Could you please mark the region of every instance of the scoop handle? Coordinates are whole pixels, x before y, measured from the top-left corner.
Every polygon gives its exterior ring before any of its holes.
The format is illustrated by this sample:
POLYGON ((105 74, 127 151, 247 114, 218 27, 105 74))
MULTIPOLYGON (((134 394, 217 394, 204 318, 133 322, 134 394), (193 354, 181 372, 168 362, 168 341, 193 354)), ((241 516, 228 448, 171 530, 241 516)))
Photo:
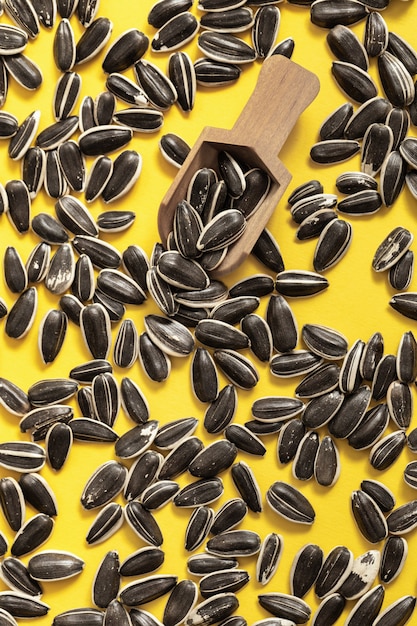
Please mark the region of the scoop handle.
POLYGON ((277 155, 300 115, 316 96, 320 87, 318 78, 313 73, 281 55, 275 55, 264 60, 255 88, 240 115, 231 130, 232 137, 236 139, 236 143, 243 143, 249 146, 255 146, 259 154, 269 153, 277 155))

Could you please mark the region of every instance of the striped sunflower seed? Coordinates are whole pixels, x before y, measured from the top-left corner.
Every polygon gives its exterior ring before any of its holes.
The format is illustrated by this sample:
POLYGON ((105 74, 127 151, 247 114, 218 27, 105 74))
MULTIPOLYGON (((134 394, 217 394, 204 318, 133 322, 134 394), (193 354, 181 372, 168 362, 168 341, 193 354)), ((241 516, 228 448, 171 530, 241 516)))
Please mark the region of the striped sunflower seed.
POLYGON ((391 109, 391 105, 386 99, 377 96, 364 102, 351 117, 348 122, 345 129, 345 137, 351 140, 363 138, 369 126, 374 123, 384 123, 391 109))
POLYGON ((182 488, 174 497, 174 504, 179 507, 194 507, 208 504, 220 497, 223 492, 223 484, 220 478, 216 477, 211 478, 204 478, 189 484, 182 488))
POLYGON ((198 624, 202 624, 202 626, 210 626, 215 623, 226 619, 238 608, 239 604, 235 594, 230 592, 226 592, 217 594, 196 605, 187 617, 185 622, 186 626, 197 626, 198 624))
POLYGON ((367 16, 366 8, 363 5, 352 0, 346 0, 342 6, 332 0, 316 0, 312 3, 310 16, 312 23, 323 28, 330 29, 338 24, 351 25, 361 20, 367 16))
POLYGON ((378 272, 384 271, 394 265, 407 251, 412 243, 413 237, 412 233, 405 228, 400 226, 398 226, 391 231, 381 243, 376 250, 372 263, 373 269, 378 272))
POLYGON ((143 369, 149 378, 157 382, 162 382, 168 378, 170 372, 171 366, 169 357, 155 344, 146 332, 140 335, 139 340, 139 359, 143 369))
POLYGON ((118 155, 113 164, 113 169, 111 175, 106 184, 101 194, 104 202, 109 203, 118 199, 127 193, 132 187, 140 176, 142 165, 142 156, 134 150, 125 150, 118 155))
POLYGON ((305 623, 309 620, 311 613, 311 609, 305 601, 293 595, 275 592, 269 592, 258 596, 258 601, 262 607, 277 617, 298 623, 305 623))
POLYGON ((190 146, 179 136, 173 133, 166 133, 160 138, 159 147, 162 154, 167 161, 176 167, 180 167, 184 162, 190 151, 190 146))
POLYGON ((77 575, 82 572, 85 564, 83 560, 70 552, 57 550, 55 551, 43 551, 38 553, 30 558, 28 564, 28 570, 33 579, 40 581, 61 580, 77 575))
POLYGON ((227 33, 218 33, 209 31, 205 31, 199 35, 197 44, 202 53, 213 60, 219 62, 236 64, 238 65, 253 62, 256 57, 256 51, 248 44, 234 35, 227 33))
POLYGON ((389 536, 386 541, 382 550, 379 575, 382 583, 385 584, 392 582, 401 572, 408 554, 408 545, 405 538, 398 536, 389 536))
POLYGON ((313 524, 315 517, 315 512, 312 506, 305 496, 298 490, 287 483, 280 481, 275 481, 269 488, 267 492, 266 497, 268 503, 274 511, 286 519, 296 523, 309 524, 313 524))
POLYGON ((134 67, 135 77, 139 85, 146 95, 152 105, 156 108, 162 110, 166 110, 170 108, 177 99, 177 92, 172 82, 156 65, 147 61, 140 59, 135 63, 134 67))
POLYGON ((364 37, 364 45, 370 57, 377 57, 382 54, 386 50, 388 43, 388 38, 389 34, 387 25, 384 19, 379 12, 373 11, 368 14, 366 21, 364 37))
POLYGON ((82 34, 76 45, 76 63, 81 64, 90 60, 100 52, 107 43, 111 35, 113 27, 113 23, 106 17, 99 17, 93 21, 90 25, 82 34))
POLYGON ((83 490, 81 497, 81 503, 84 509, 88 510, 105 505, 113 499, 116 495, 122 491, 126 480, 128 471, 126 467, 115 461, 107 461, 96 469, 88 480, 83 490))
POLYGON ((416 597, 411 595, 405 595, 392 603, 381 613, 377 616, 374 622, 374 626, 383 626, 391 621, 398 624, 402 622, 405 624, 411 617, 414 611, 416 602, 416 597))
POLYGON ((207 57, 202 57, 195 61, 194 66, 197 83, 207 86, 218 86, 236 81, 240 77, 241 69, 239 65, 228 62, 222 62, 211 59, 207 57))
POLYGON ((15 557, 20 557, 34 551, 41 545, 48 540, 54 527, 54 520, 47 515, 40 513, 30 518, 24 523, 16 534, 11 549, 11 554, 15 557))
POLYGON ((398 151, 392 151, 385 159, 380 171, 380 185, 382 202, 387 206, 392 206, 398 197, 404 186, 407 170, 407 164, 398 151))
MULTIPOLYGON (((9 588, 19 593, 39 599, 43 591, 39 583, 30 574, 27 567, 18 559, 14 557, 6 557, 1 564, 0 576, 9 588)), ((6 626, 9 622, 5 622, 6 626)))
POLYGON ((214 511, 208 507, 203 505, 194 509, 188 522, 185 533, 185 542, 184 546, 187 551, 192 551, 198 548, 205 540, 209 532, 214 516, 214 511))
POLYGON ((257 9, 252 30, 252 43, 258 57, 263 58, 269 56, 274 46, 280 25, 280 19, 281 17, 279 8, 274 5, 265 5, 257 9))
POLYGON ((169 450, 174 448, 187 438, 191 436, 197 427, 198 421, 195 417, 184 417, 163 425, 159 429, 154 441, 155 446, 163 450, 169 450))
POLYGON ((36 314, 37 306, 37 292, 35 287, 30 287, 24 291, 23 291, 10 309, 6 320, 5 331, 8 336, 14 339, 19 339, 24 337, 29 331, 32 326, 36 314))
POLYGON ((338 219, 329 222, 322 231, 317 242, 314 254, 313 263, 315 271, 320 273, 328 269, 340 261, 347 251, 352 241, 352 225, 344 220, 338 219))
POLYGON ((378 574, 380 562, 380 554, 379 550, 369 550, 355 559, 353 563, 351 572, 339 589, 339 592, 348 600, 352 600, 357 599, 365 594, 373 584, 378 574))
POLYGON ((317 610, 312 617, 312 626, 331 626, 335 623, 342 613, 346 603, 345 599, 338 592, 325 597, 321 602, 317 610))
POLYGON ((335 163, 344 161, 352 157, 360 151, 360 145, 358 141, 345 139, 331 139, 329 140, 321 141, 313 145, 310 151, 310 156, 313 161, 317 163, 324 164, 335 163))
POLYGON ((315 583, 315 594, 321 599, 338 591, 338 590, 349 575, 352 569, 354 559, 353 554, 350 549, 342 545, 338 545, 331 550, 326 557, 315 583))
POLYGON ((85 169, 85 163, 84 158, 78 145, 75 141, 65 141, 58 148, 58 157, 60 166, 65 179, 67 182, 71 190, 78 192, 84 191, 86 174, 85 169))
POLYGON ((26 509, 24 495, 20 485, 13 477, 3 477, 0 481, 0 501, 2 510, 7 522, 12 530, 17 531, 20 529, 24 521, 26 509))
POLYGON ((362 103, 377 96, 377 86, 367 71, 351 63, 343 61, 336 61, 332 63, 332 73, 336 81, 344 94, 355 102, 362 103))
POLYGON ((158 422, 155 420, 148 420, 147 422, 139 424, 124 433, 118 440, 115 445, 115 454, 120 458, 127 459, 137 457, 149 448, 156 436, 158 429, 158 422))
POLYGON ((347 62, 355 65, 365 71, 367 70, 369 65, 367 51, 354 32, 349 28, 342 24, 338 24, 329 31, 326 37, 327 43, 330 49, 339 61, 347 62))
POLYGON ((43 185, 46 168, 46 153, 41 149, 35 146, 28 149, 23 157, 22 168, 22 178, 28 189, 31 200, 38 194, 43 185))
POLYGON ((382 512, 377 505, 374 500, 361 490, 352 491, 351 500, 351 505, 353 514, 358 528, 363 536, 372 543, 377 543, 387 537, 388 533, 388 529, 387 522, 382 512))
POLYGON ((309 590, 315 583, 323 564, 323 551, 318 545, 310 543, 304 546, 298 551, 293 560, 290 573, 290 584, 291 594, 299 598, 303 598, 309 590))
POLYGON ((143 32, 135 28, 130 28, 122 33, 118 38, 114 40, 108 49, 102 62, 102 70, 108 74, 118 72, 122 72, 127 69, 143 56, 147 49, 149 44, 149 39, 143 32))
POLYGON ((163 624, 166 626, 177 626, 185 621, 187 617, 196 604, 198 596, 198 587, 193 581, 185 579, 180 581, 172 590, 165 606, 163 617, 163 624))
POLYGON ((62 72, 70 71, 74 66, 76 58, 76 45, 74 32, 68 18, 64 18, 60 20, 56 31, 53 44, 53 54, 55 63, 58 69, 62 72))
POLYGON ((317 483, 322 486, 329 487, 333 486, 337 480, 340 474, 340 462, 339 453, 334 441, 330 436, 325 436, 320 442, 315 459, 314 466, 314 476, 317 483))
POLYGON ((5 189, 7 196, 7 202, 8 208, 7 215, 12 225, 19 233, 24 234, 29 230, 30 223, 31 203, 29 191, 25 183, 20 180, 10 180, 5 184, 5 189))
POLYGON ((0 30, 0 51, 2 55, 13 54, 18 54, 24 50, 28 41, 28 34, 18 26, 7 24, 2 24, 0 30))
POLYGON ((413 79, 402 62, 390 52, 385 51, 378 56, 378 65, 379 75, 384 92, 388 100, 395 106, 404 107, 410 105, 413 101, 415 93, 415 89, 413 79))
MULTIPOLYGON (((347 101, 325 118, 319 129, 320 140, 322 141, 334 139, 340 139, 344 136, 346 127, 353 115, 353 105, 347 101)), ((353 138, 346 135, 346 138, 353 138)))
POLYGON ((199 23, 193 14, 188 11, 184 11, 175 15, 162 25, 154 36, 151 42, 151 48, 153 52, 165 52, 175 50, 191 41, 195 36, 199 28, 199 23))
POLYGON ((123 524, 123 510, 120 504, 114 503, 112 502, 102 508, 91 525, 86 536, 86 540, 89 545, 104 541, 115 533, 123 524))
POLYGON ((208 12, 202 15, 200 22, 201 27, 212 31, 228 33, 235 33, 242 32, 252 27, 254 23, 253 11, 248 7, 238 7, 236 8, 222 11, 208 12))

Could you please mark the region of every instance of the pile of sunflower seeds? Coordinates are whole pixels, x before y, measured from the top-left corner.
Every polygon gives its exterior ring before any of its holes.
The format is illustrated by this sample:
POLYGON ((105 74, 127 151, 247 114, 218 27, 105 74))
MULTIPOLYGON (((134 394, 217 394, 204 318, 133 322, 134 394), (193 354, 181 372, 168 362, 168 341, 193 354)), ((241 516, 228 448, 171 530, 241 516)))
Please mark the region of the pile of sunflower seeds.
MULTIPOLYGON (((92 359, 73 368, 66 379, 44 379, 25 391, 7 378, 0 378, 0 402, 7 412, 20 417, 20 429, 33 440, 0 443, 0 466, 21 475, 0 480, 0 501, 7 523, 16 534, 8 556, 1 563, 1 576, 12 591, 0 594, 0 620, 12 626, 16 619, 46 615, 50 607, 40 600, 43 581, 62 580, 81 574, 85 562, 74 554, 58 550, 37 551, 25 566, 19 558, 35 551, 52 535, 57 508, 54 492, 39 472, 47 462, 57 472, 66 463, 74 440, 113 443, 115 457, 96 468, 79 497, 85 511, 99 509, 85 539, 91 545, 109 538, 126 523, 146 545, 120 563, 117 550, 107 551, 93 580, 93 608, 74 609, 54 617, 55 626, 73 624, 161 624, 154 615, 138 607, 169 593, 162 620, 165 626, 223 623, 245 626, 246 618, 232 615, 240 605, 235 593, 249 582, 248 570, 238 568, 237 559, 257 555, 257 581, 265 585, 272 579, 281 556, 283 537, 271 532, 263 541, 256 531, 235 529, 249 511, 262 512, 262 495, 250 465, 236 460, 239 450, 261 458, 267 452, 261 436, 277 433, 277 458, 281 464, 292 462, 296 481, 316 480, 319 486, 332 487, 340 474, 336 439, 345 437, 353 449, 370 449, 370 463, 375 470, 388 469, 405 447, 417 451, 415 430, 408 432, 412 414, 411 388, 417 373, 416 341, 411 331, 403 334, 396 355, 384 355, 382 336, 377 332, 366 343, 359 339, 350 347, 339 331, 316 324, 304 325, 300 335, 287 298, 317 294, 330 284, 320 273, 341 257, 350 242, 349 224, 338 236, 345 242, 328 261, 330 236, 319 247, 314 272, 286 269, 273 235, 264 230, 253 252, 276 276, 256 275, 229 288, 195 268, 194 249, 213 254, 236 238, 244 224, 240 203, 254 212, 267 192, 269 181, 260 169, 248 202, 243 190, 253 172, 224 152, 218 157, 228 173, 221 181, 206 169, 197 172, 187 198, 179 205, 168 251, 157 243, 150 257, 135 243, 121 253, 97 235, 127 229, 135 218, 133 211, 108 211, 95 219, 74 193, 84 192, 87 203, 99 197, 109 203, 125 194, 141 174, 141 155, 126 149, 113 163, 107 154, 126 147, 135 132, 160 131, 164 112, 177 101, 183 111, 191 111, 197 82, 217 85, 239 78, 239 65, 273 54, 292 55, 293 40, 275 45, 281 13, 273 3, 256 9, 205 0, 198 46, 206 57, 193 64, 184 52, 170 56, 169 77, 143 58, 150 41, 136 28, 122 34, 109 48, 103 60, 107 91, 82 101, 78 117, 72 113, 80 91, 80 77, 72 68, 99 55, 109 41, 113 27, 109 19, 97 16, 99 1, 55 2, 4 0, 4 10, 19 26, 0 26, 3 103, 9 76, 29 90, 41 87, 42 73, 23 53, 29 39, 37 38, 41 25, 52 27, 58 9, 61 19, 54 42, 54 59, 62 73, 53 102, 56 123, 37 134, 41 112, 36 111, 20 124, 10 112, 0 115, 1 136, 10 138, 9 157, 22 160, 22 180, 9 181, 0 190, 2 208, 21 235, 31 228, 41 239, 25 265, 15 247, 7 247, 3 265, 8 289, 19 296, 10 309, 1 301, 7 336, 19 340, 31 329, 37 310, 37 290, 28 284, 43 281, 49 292, 60 297, 60 309, 52 309, 40 323, 39 348, 45 365, 58 357, 69 321, 78 325, 92 359), (164 424, 150 417, 149 405, 135 379, 126 376, 119 384, 110 361, 111 324, 121 321, 111 356, 116 367, 129 368, 139 358, 145 373, 158 383, 168 379, 171 358, 192 356, 192 387, 198 399, 207 405, 203 426, 208 433, 225 435, 206 447, 194 434, 199 420, 188 417, 164 424), (172 575, 153 575, 164 560, 162 532, 152 512, 172 501, 175 507, 193 508, 183 542, 189 553, 206 544, 206 552, 188 558, 189 575, 201 577, 199 583, 172 575), (237 406, 237 388, 252 389, 260 377, 252 361, 238 351, 247 348, 277 376, 303 376, 293 397, 260 397, 252 403, 252 419, 243 426, 233 422, 237 406), (146 314, 141 337, 132 319, 123 319, 125 307, 144 303, 148 290, 164 315, 146 314), (31 202, 42 187, 55 200, 56 219, 45 213, 30 217, 31 202), (225 492, 221 473, 229 470, 239 496, 226 502, 216 513, 208 506, 225 492), (198 223, 195 196, 201 200, 202 188, 206 194, 199 206, 205 226, 191 244, 183 223, 198 223), (135 425, 120 436, 113 428, 121 407, 135 425), (70 20, 74 11, 86 31, 76 44, 70 20), (226 211, 221 211, 222 202, 237 180, 242 187, 226 211), (253 49, 231 33, 252 28, 253 49), (254 313, 263 296, 269 296, 266 320, 254 313), (187 472, 196 480, 181 488, 174 478, 187 472), (217 367, 231 381, 225 388, 218 389, 217 367), (76 418, 68 400, 76 396, 82 417, 76 418), (223 219, 239 226, 226 239, 223 219), (26 502, 39 512, 25 522, 26 502), (96 157, 87 177, 84 157, 96 157), (136 83, 122 74, 133 65, 136 83), (399 430, 384 437, 390 420, 399 430), (138 578, 120 589, 124 575, 138 578), (214 228, 215 232, 203 245, 203 235, 214 228), (116 112, 117 100, 130 107, 116 112), (322 437, 317 430, 324 425, 330 433, 322 437), (113 500, 123 493, 124 507, 113 500)), ((347 546, 336 546, 324 560, 321 547, 309 543, 295 555, 290 575, 291 594, 273 592, 258 594, 259 605, 274 616, 256 624, 307 623, 313 611, 302 598, 313 587, 321 604, 311 623, 331 625, 341 614, 347 601, 356 600, 345 623, 405 624, 413 613, 416 597, 405 595, 381 612, 385 585, 399 574, 407 556, 406 534, 417 526, 416 500, 395 508, 395 498, 381 482, 368 480, 352 493, 351 506, 359 530, 370 543, 384 542, 383 551, 370 550, 355 559, 347 546)), ((160 0, 147 19, 158 30, 150 44, 153 52, 170 52, 195 37, 200 27, 188 1, 160 0)), ((273 511, 291 523, 314 524, 315 509, 299 489, 276 479, 267 490, 266 501, 273 511)), ((311 3, 311 19, 316 25, 333 29, 369 16, 364 2, 320 0, 311 3)), ((160 146, 165 156, 178 166, 187 155, 187 146, 171 134, 160 146)), ((398 252, 383 242, 375 270, 388 269, 385 258, 398 252)), ((406 485, 416 487, 414 461, 403 470, 406 485)), ((405 256, 413 237, 399 231, 405 256)), ((8 553, 7 539, 0 535, 2 555, 8 553)), ((414 147, 410 137, 403 149, 412 154, 414 147)))

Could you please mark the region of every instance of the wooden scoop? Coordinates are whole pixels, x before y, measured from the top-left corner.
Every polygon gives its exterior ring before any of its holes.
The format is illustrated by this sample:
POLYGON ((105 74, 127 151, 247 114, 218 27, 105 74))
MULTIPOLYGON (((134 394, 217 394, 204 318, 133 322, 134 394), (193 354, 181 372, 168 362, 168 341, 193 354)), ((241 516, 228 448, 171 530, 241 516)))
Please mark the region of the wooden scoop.
POLYGON ((161 239, 164 245, 173 226, 174 214, 178 203, 186 197, 188 185, 192 177, 197 170, 204 167, 212 168, 218 172, 218 153, 223 150, 229 151, 238 160, 253 167, 258 167, 266 171, 271 178, 271 186, 268 194, 261 206, 249 219, 245 232, 229 249, 225 259, 211 275, 217 278, 237 268, 251 251, 259 236, 270 218, 292 177, 290 173, 277 156, 299 116, 316 96, 319 90, 319 80, 314 74, 281 55, 270 56, 263 63, 255 89, 231 130, 209 127, 204 128, 172 183, 160 205, 158 217, 158 226, 161 239))

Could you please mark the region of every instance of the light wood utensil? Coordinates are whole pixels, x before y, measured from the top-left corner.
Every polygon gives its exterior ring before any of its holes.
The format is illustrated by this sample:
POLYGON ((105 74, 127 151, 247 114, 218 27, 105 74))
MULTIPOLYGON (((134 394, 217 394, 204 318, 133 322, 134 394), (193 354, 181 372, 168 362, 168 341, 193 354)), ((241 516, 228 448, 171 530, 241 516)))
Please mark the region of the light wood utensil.
POLYGON ((212 277, 219 277, 237 268, 251 251, 259 236, 269 220, 292 177, 288 170, 277 156, 300 115, 316 96, 319 90, 319 79, 311 72, 281 55, 274 55, 264 61, 254 90, 233 127, 229 130, 211 127, 204 128, 161 202, 158 215, 158 227, 161 240, 164 245, 173 226, 173 219, 177 204, 186 197, 187 189, 191 178, 198 169, 208 167, 218 171, 217 157, 220 151, 225 150, 231 153, 238 160, 253 167, 258 167, 266 171, 271 178, 271 186, 268 194, 261 206, 248 220, 247 228, 241 237, 230 247, 224 260, 216 270, 211 273, 212 277))

